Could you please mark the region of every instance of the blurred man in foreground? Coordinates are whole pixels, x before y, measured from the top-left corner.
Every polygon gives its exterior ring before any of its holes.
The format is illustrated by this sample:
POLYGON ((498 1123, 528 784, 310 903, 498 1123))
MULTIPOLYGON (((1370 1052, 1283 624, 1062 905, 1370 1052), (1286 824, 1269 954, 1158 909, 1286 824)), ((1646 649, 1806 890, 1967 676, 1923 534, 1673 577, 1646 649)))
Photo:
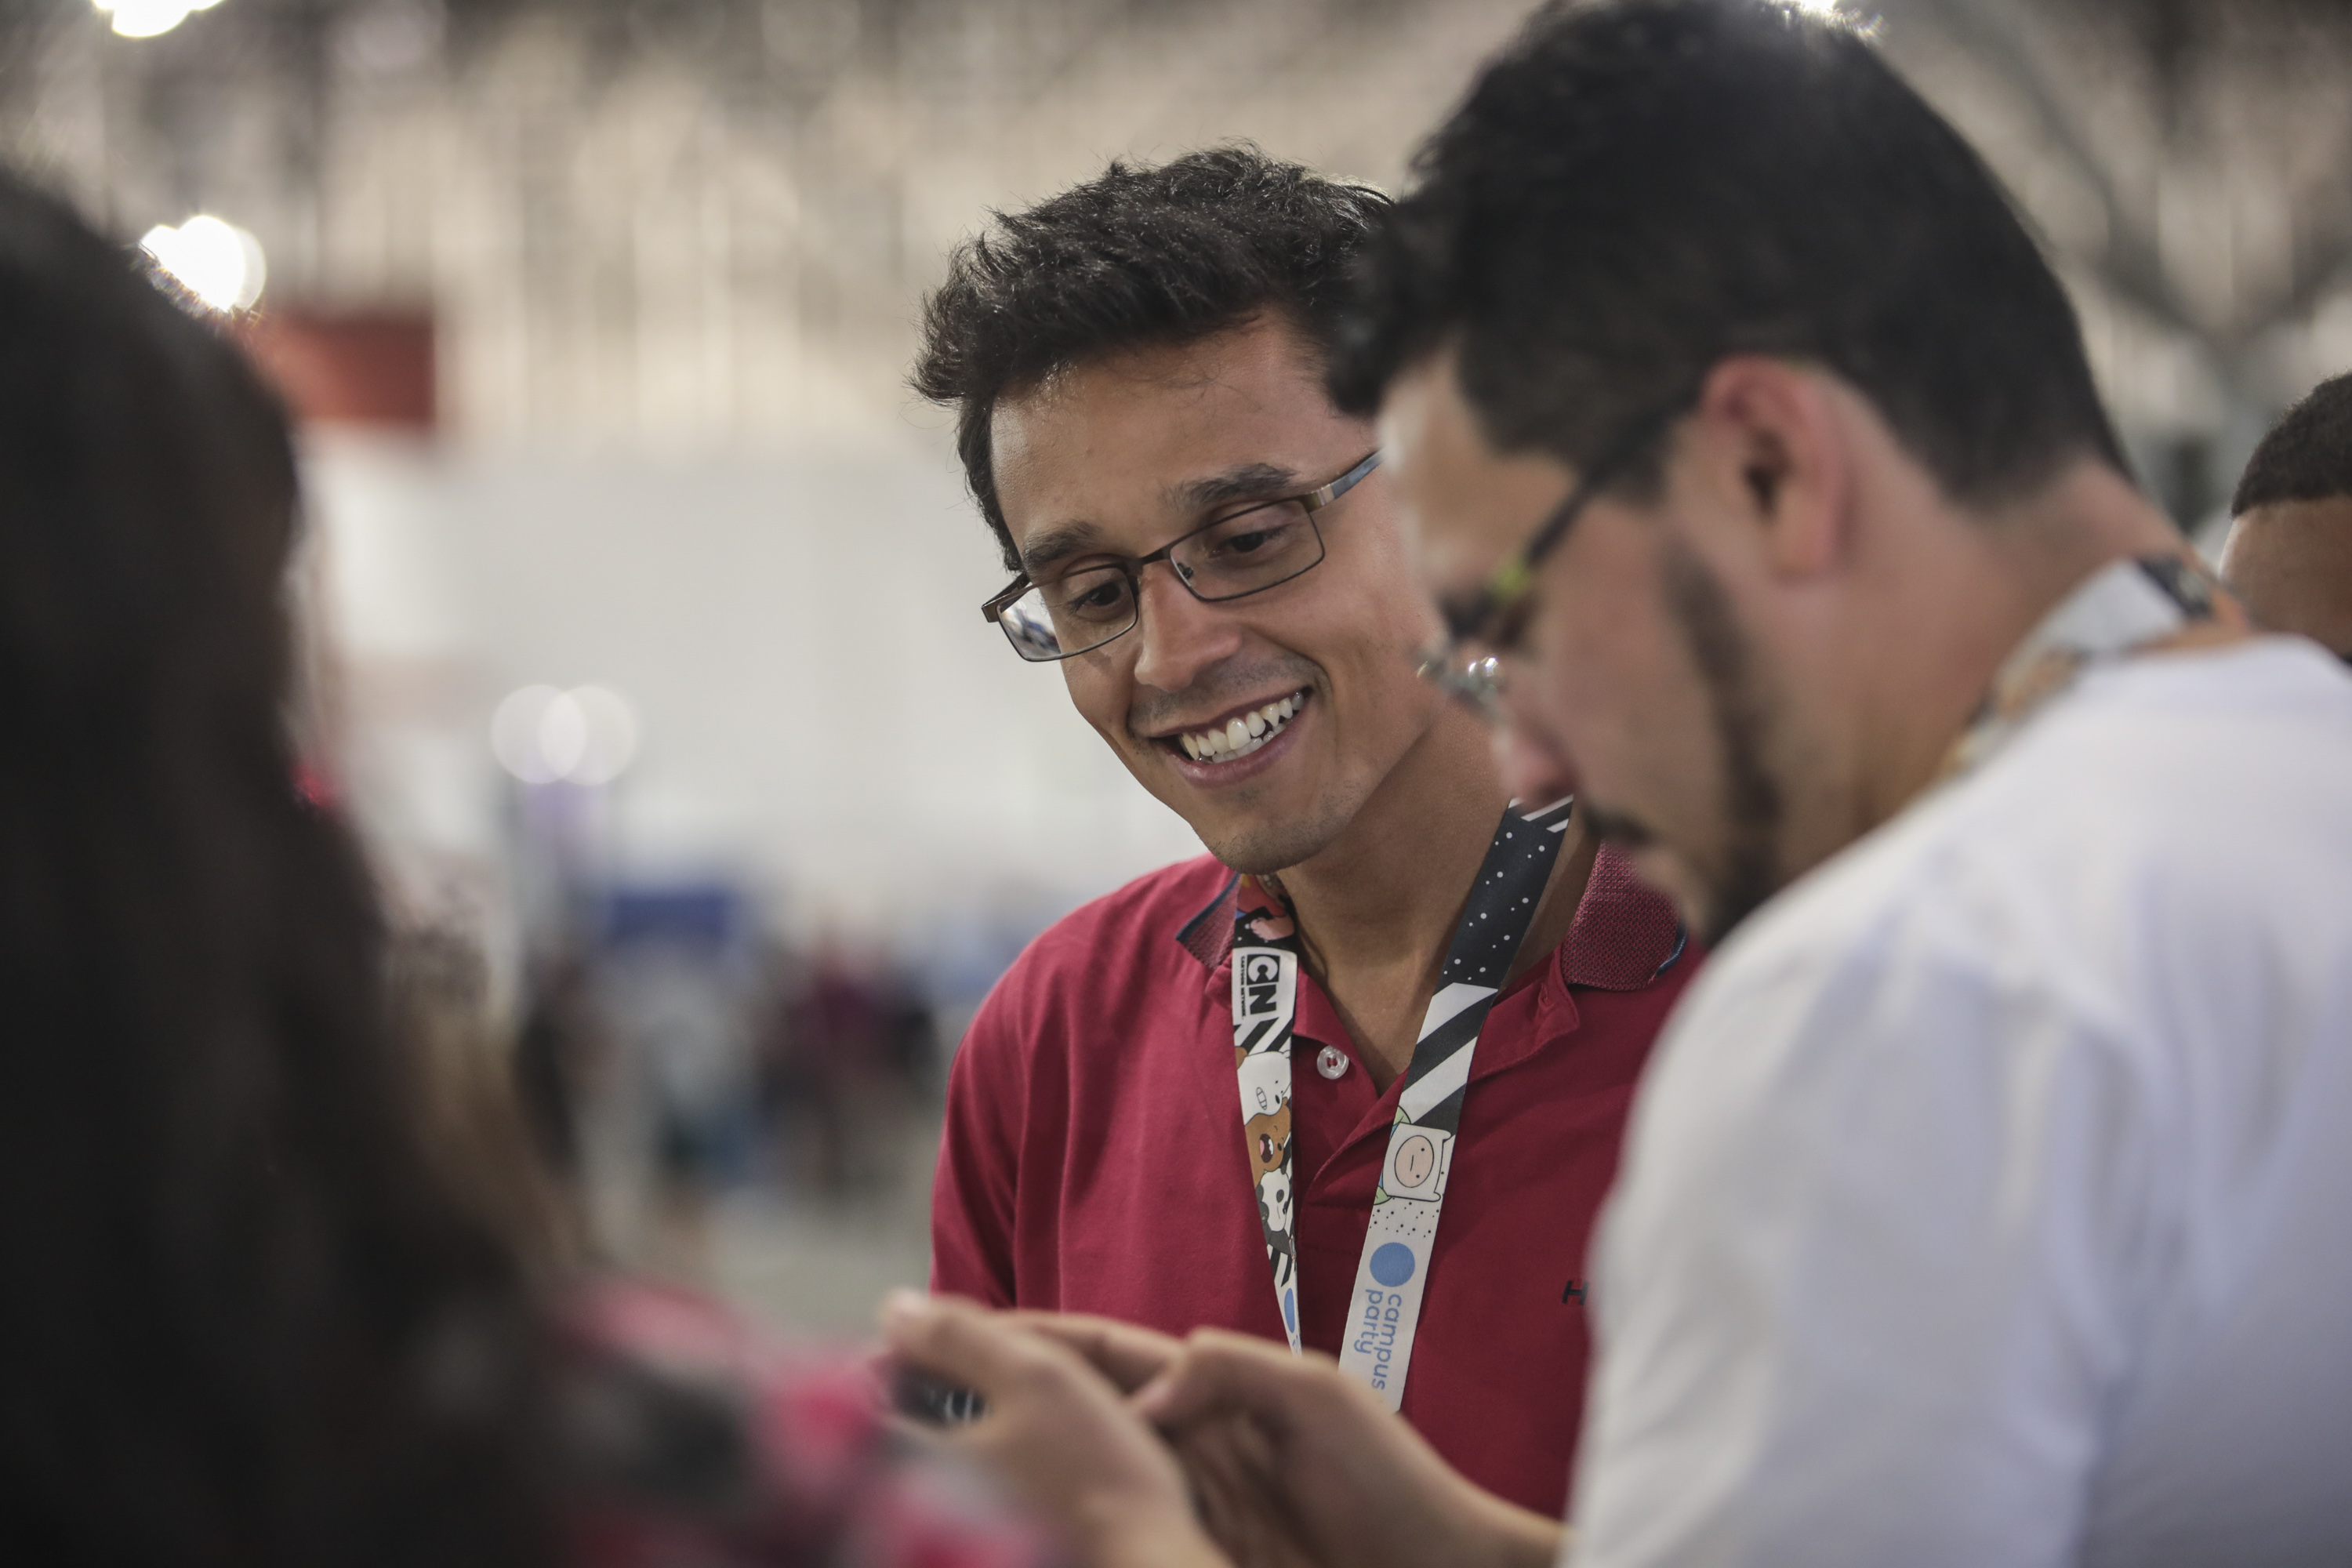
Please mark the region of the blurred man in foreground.
POLYGON ((1239 147, 1105 174, 992 227, 958 253, 928 312, 919 388, 957 409, 967 478, 1018 576, 987 611, 1041 679, 1056 665, 1076 706, 1139 781, 1193 826, 1213 854, 1145 877, 1057 923, 1020 959, 979 1013, 954 1061, 933 1212, 933 1288, 996 1305, 1097 1312, 1180 1333, 1205 1324, 1335 1353, 1472 1478, 1527 1505, 1557 1513, 1565 1495, 1588 1360, 1582 1259, 1638 1070, 1694 960, 1670 908, 1571 820, 1565 779, 1508 810, 1486 731, 1414 674, 1414 655, 1438 634, 1377 455, 1371 419, 1336 410, 1324 385, 1334 292, 1384 198, 1239 147))
MULTIPOLYGON (((1568 1556, 1578 1564, 2294 1564, 2352 1561, 2352 677, 2305 641, 2257 636, 2124 475, 2063 294, 1984 168, 1857 36, 1782 8, 1654 0, 1549 10, 1435 138, 1336 369, 1344 405, 1378 405, 1400 500, 1423 523, 1462 688, 1497 697, 1512 725, 1514 785, 1538 789, 1572 757, 1587 807, 1727 943, 1692 990, 1648 1072, 1595 1261, 1599 1354, 1568 1556)), ((1135 1409, 1171 1431, 1224 1422, 1255 1456, 1270 1521, 1329 1563, 1541 1562, 1552 1542, 1464 1488, 1327 1369, 1223 1338, 1171 1350, 1087 1324, 1025 1336, 959 1308, 898 1301, 888 1316, 900 1352, 979 1383, 1002 1406, 972 1436, 1024 1478, 1060 1442, 1045 1499, 1098 1560, 1203 1561, 1206 1552, 1141 1466, 1085 1463, 1129 1418, 1066 1347, 1143 1390, 1135 1409)))
POLYGON ((2233 522, 2221 561, 2223 577, 2259 621, 2273 628, 2309 637, 2347 660, 2352 660, 2352 374, 2326 381, 2297 404, 2260 443, 2242 474, 2231 504, 2233 522))

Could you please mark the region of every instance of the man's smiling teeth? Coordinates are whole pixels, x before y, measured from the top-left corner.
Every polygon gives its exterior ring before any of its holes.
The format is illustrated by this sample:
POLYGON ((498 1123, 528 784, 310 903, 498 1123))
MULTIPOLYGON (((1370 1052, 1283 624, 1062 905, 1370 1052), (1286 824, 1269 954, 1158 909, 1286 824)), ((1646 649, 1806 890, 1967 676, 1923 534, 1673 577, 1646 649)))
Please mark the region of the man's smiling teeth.
POLYGON ((1303 704, 1303 694, 1294 694, 1233 719, 1223 726, 1177 737, 1187 755, 1197 762, 1218 763, 1233 760, 1261 748, 1278 733, 1303 704))

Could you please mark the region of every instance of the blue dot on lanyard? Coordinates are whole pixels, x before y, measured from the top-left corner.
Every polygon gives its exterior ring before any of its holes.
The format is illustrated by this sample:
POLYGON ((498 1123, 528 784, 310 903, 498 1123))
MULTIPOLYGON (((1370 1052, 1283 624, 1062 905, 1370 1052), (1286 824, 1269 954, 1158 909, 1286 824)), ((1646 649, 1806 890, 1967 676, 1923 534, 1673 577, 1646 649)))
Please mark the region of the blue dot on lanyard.
POLYGON ((1392 1289, 1400 1287, 1411 1279, 1415 1270, 1415 1259, 1411 1248, 1402 1243, 1393 1241, 1382 1245, 1374 1251, 1370 1263, 1370 1270, 1373 1279, 1382 1286, 1392 1289))

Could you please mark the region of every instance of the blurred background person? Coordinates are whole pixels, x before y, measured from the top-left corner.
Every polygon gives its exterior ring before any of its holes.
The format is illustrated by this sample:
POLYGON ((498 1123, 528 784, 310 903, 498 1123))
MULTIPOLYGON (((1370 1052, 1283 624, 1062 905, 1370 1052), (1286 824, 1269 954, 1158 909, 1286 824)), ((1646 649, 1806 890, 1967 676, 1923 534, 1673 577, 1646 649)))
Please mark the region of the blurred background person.
POLYGON ((60 1564, 580 1563, 1024 1563, 1036 1542, 959 1485, 892 1456, 864 1369, 795 1363, 752 1344, 726 1313, 682 1294, 582 1280, 513 1193, 528 1191, 524 1143, 499 1077, 480 1072, 481 967, 470 947, 425 931, 390 945, 365 867, 346 828, 305 784, 285 586, 299 503, 287 426, 244 359, 60 205, 0 181, 0 675, 10 742, 0 750, 0 1533, 15 1560, 60 1564))
MULTIPOLYGON (((577 950, 564 949, 545 955, 527 969, 524 1013, 516 1037, 512 1071, 518 1100, 542 1165, 552 1179, 568 1186, 577 1185, 581 1166, 579 1116, 583 1102, 593 1083, 603 1052, 599 1021, 590 992, 590 971, 577 950)), ((486 990, 480 1000, 487 1018, 491 1008, 486 990)))
POLYGON ((2258 445, 2241 479, 2231 505, 2233 518, 2221 559, 2221 572, 2259 621, 2272 627, 2310 637, 2352 662, 2352 374, 2326 381, 2294 405, 2258 445))
POLYGON ((755 1078, 743 964, 730 949, 691 931, 640 931, 614 946, 602 969, 602 994, 617 1045, 634 1073, 640 1125, 630 1130, 634 1144, 651 1157, 652 1224, 642 1256, 655 1268, 677 1279, 707 1276, 710 1205, 720 1192, 749 1174, 756 1126, 755 1078))
POLYGON ((770 1059, 775 1075, 779 1140, 787 1174, 836 1202, 884 1181, 898 1154, 890 1114, 929 1073, 931 1046, 925 1008, 909 997, 877 955, 858 952, 838 931, 829 931, 790 970, 791 984, 780 995, 770 1059))
MULTIPOLYGON (((1185 854, 1196 841, 971 611, 1003 577, 961 494, 950 419, 906 395, 920 303, 959 239, 1122 156, 1148 164, 1236 138, 1343 179, 1401 186, 1412 144, 1527 14, 1521 0, 13 0, 0 6, 0 152, 133 237, 261 364, 294 413, 311 523, 294 572, 315 781, 352 821, 400 927, 449 932, 480 950, 488 1049, 508 1052, 545 994, 542 954, 572 955, 586 1066, 573 1089, 582 1199, 599 1256, 686 1268, 761 1317, 863 1329, 877 1289, 923 1279, 937 1082, 972 1009, 1030 938, 1079 904, 1185 854), (639 1047, 611 1017, 616 906, 720 890, 740 909, 747 951, 811 950, 829 928, 911 986, 936 1021, 937 1050, 854 1196, 826 1193, 814 1148, 752 1144, 745 1174, 712 1188, 700 1250, 666 1238, 639 1047)), ((1877 44, 1986 154, 2050 247, 2133 468, 2176 521, 2217 545, 2230 477, 2284 409, 2352 358, 2352 13, 2336 0, 1875 0, 1877 44)), ((769 1039, 767 1003, 751 999, 750 1038, 769 1039)))

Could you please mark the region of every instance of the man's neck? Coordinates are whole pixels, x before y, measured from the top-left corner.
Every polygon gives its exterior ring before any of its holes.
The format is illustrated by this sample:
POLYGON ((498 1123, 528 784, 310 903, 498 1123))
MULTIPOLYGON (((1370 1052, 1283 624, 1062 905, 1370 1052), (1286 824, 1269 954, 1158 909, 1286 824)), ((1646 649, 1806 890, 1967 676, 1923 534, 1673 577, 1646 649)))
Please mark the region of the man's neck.
MULTIPOLYGON (((1339 838, 1311 859, 1281 872, 1277 879, 1296 915, 1307 965, 1329 994, 1378 1084, 1383 1087, 1408 1064, 1421 1019, 1507 798, 1496 771, 1488 735, 1472 716, 1449 710, 1399 763, 1339 838)), ((1556 946, 1572 918, 1590 869, 1592 847, 1573 825, 1513 974, 1556 946)))
POLYGON ((1864 747, 1857 831, 1866 831, 1892 816, 1937 777, 2003 662, 2041 620, 2095 573, 2116 560, 2138 555, 2189 552, 2189 544, 2161 514, 2106 465, 2085 460, 2011 512, 1966 524, 1983 531, 1984 549, 1946 561, 1930 591, 1903 613, 1906 630, 1881 644, 1906 653, 1881 668, 1875 743, 1864 747))

